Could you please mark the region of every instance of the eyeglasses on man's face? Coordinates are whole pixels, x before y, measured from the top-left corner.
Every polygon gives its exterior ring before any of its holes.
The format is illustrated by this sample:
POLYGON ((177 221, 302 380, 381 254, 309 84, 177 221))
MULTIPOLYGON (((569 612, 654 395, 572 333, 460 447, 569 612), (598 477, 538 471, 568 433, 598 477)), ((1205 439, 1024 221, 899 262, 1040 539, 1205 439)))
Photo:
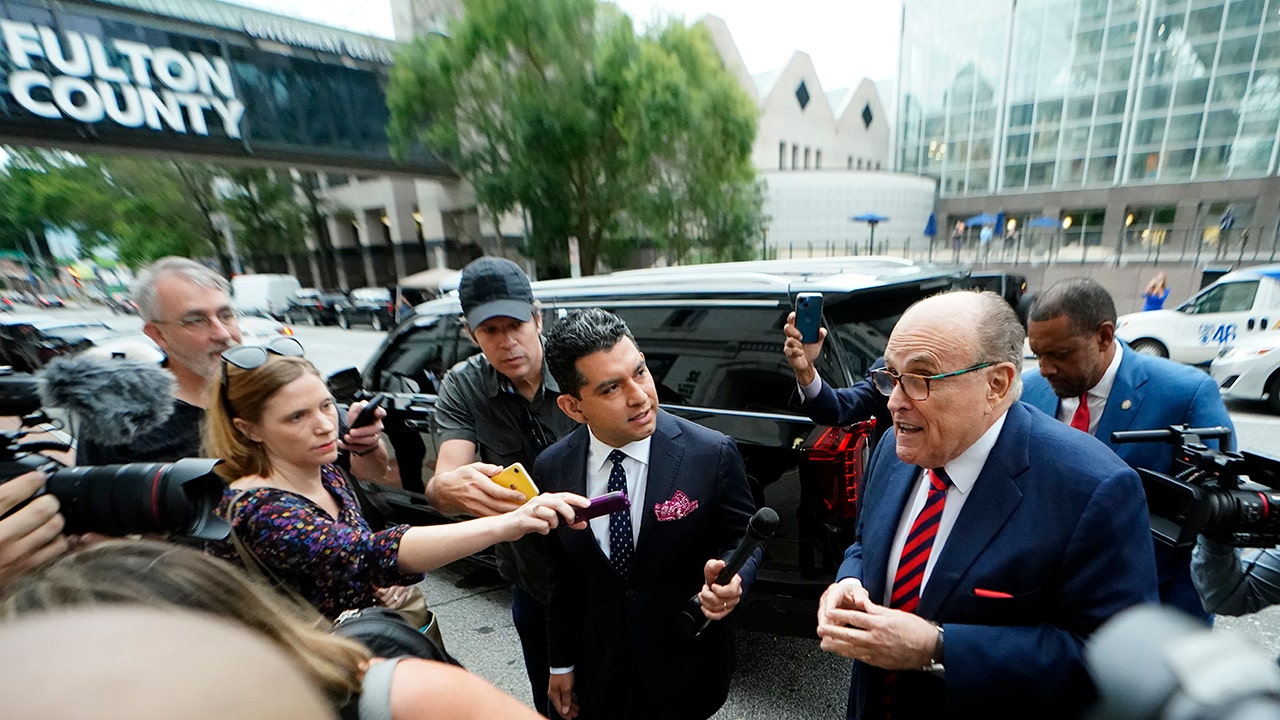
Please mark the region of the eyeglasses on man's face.
POLYGON ((211 330, 215 321, 223 327, 237 326, 242 315, 239 311, 227 308, 220 310, 212 315, 193 313, 174 321, 155 321, 159 324, 167 324, 176 325, 185 330, 196 332, 207 332, 211 330))
POLYGON ((289 357, 304 357, 304 348, 295 337, 281 336, 272 339, 265 346, 251 345, 243 345, 230 348, 222 353, 222 375, 221 396, 224 407, 229 417, 235 417, 228 399, 227 388, 229 381, 228 366, 231 365, 246 371, 255 369, 265 364, 271 354, 289 357))
POLYGON ((962 375, 976 371, 997 364, 992 362, 986 362, 966 368, 951 372, 926 376, 912 373, 899 373, 883 368, 872 371, 871 375, 874 386, 883 395, 890 396, 895 386, 900 386, 907 397, 916 401, 924 401, 930 396, 931 382, 962 375))

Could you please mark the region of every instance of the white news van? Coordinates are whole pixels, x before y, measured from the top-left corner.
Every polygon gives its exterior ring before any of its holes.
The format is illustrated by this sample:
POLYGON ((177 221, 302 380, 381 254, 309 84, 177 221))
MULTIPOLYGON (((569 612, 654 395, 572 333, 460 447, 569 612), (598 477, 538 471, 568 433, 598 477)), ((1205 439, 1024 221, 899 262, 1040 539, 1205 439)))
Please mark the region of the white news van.
POLYGON ((293 275, 279 274, 246 274, 233 277, 231 281, 233 307, 246 314, 267 316, 279 319, 284 315, 290 300, 301 287, 300 282, 293 275))
POLYGON ((1118 319, 1116 335, 1130 344, 1135 351, 1170 358, 1176 361, 1196 365, 1208 365, 1224 346, 1246 339, 1273 328, 1280 322, 1280 265, 1265 265, 1228 273, 1175 309, 1135 313, 1122 316, 1118 319))

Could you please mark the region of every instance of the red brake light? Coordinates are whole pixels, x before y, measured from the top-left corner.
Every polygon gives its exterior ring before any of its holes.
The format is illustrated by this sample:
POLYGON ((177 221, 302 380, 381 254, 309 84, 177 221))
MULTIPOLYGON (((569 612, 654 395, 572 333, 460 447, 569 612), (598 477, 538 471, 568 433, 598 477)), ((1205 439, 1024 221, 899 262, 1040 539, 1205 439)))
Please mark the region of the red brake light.
POLYGON ((875 419, 845 427, 826 427, 807 450, 806 459, 811 478, 817 482, 820 498, 826 511, 838 518, 852 518, 856 516, 869 440, 875 427, 875 419))

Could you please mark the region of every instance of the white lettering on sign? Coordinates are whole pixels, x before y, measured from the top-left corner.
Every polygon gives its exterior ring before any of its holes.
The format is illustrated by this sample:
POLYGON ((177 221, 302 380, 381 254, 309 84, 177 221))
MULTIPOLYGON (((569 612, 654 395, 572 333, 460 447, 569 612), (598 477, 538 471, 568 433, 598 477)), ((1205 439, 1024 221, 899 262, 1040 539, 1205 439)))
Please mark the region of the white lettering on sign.
POLYGON ((105 39, 72 31, 60 35, 50 27, 0 19, 0 36, 11 67, 17 69, 8 75, 7 84, 16 102, 32 114, 51 119, 68 119, 90 124, 109 121, 122 126, 208 136, 211 113, 228 137, 239 139, 246 105, 237 98, 229 64, 222 58, 113 38, 105 39), (44 61, 39 68, 32 61, 40 59, 44 61))

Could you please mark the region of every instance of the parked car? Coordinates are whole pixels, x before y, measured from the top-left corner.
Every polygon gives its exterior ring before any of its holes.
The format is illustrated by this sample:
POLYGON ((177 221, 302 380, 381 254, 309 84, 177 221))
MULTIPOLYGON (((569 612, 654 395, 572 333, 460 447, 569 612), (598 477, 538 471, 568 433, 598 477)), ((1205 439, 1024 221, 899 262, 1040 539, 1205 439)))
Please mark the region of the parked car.
POLYGON ((1222 398, 1265 401, 1269 410, 1280 415, 1280 331, 1276 331, 1273 325, 1273 330, 1221 350, 1219 356, 1212 361, 1210 373, 1219 386, 1222 398))
POLYGON ((346 295, 340 292, 322 291, 311 289, 301 289, 291 298, 284 314, 285 321, 294 324, 304 323, 311 326, 332 325, 338 323, 339 308, 349 304, 346 295))
POLYGON ((395 324, 394 303, 389 289, 378 287, 352 289, 348 303, 337 307, 337 324, 345 329, 355 325, 369 324, 376 332, 392 328, 395 324))
POLYGON ((1265 265, 1228 273, 1176 308, 1128 314, 1118 318, 1116 334, 1136 351, 1195 365, 1209 365, 1224 347, 1233 346, 1252 337, 1266 334, 1280 322, 1280 265, 1265 265))
MULTIPOLYGON (((757 504, 774 508, 782 519, 777 534, 769 542, 745 621, 748 625, 801 635, 813 633, 816 599, 831 580, 853 533, 864 463, 869 456, 874 420, 847 427, 818 427, 790 404, 796 380, 782 353, 782 326, 798 292, 822 292, 824 323, 830 334, 816 365, 825 382, 841 388, 859 380, 882 352, 890 331, 905 307, 964 278, 953 270, 882 258, 856 258, 709 265, 533 283, 548 326, 567 309, 600 306, 617 313, 628 323, 646 357, 664 409, 734 437, 746 464, 748 479, 757 504)), ((438 383, 448 368, 479 351, 464 328, 456 294, 420 305, 414 316, 392 331, 372 357, 362 377, 365 391, 393 393, 387 430, 400 460, 422 455, 422 463, 404 462, 399 469, 403 484, 413 487, 433 472, 439 445, 429 428, 438 383)), ((373 504, 395 522, 432 524, 450 521, 433 510, 419 494, 367 485, 373 504)))
POLYGON ((91 346, 96 338, 111 334, 113 330, 104 323, 88 321, 68 321, 55 316, 28 316, 6 319, 0 326, 0 364, 9 365, 19 372, 35 372, 56 356, 72 354, 91 346))

